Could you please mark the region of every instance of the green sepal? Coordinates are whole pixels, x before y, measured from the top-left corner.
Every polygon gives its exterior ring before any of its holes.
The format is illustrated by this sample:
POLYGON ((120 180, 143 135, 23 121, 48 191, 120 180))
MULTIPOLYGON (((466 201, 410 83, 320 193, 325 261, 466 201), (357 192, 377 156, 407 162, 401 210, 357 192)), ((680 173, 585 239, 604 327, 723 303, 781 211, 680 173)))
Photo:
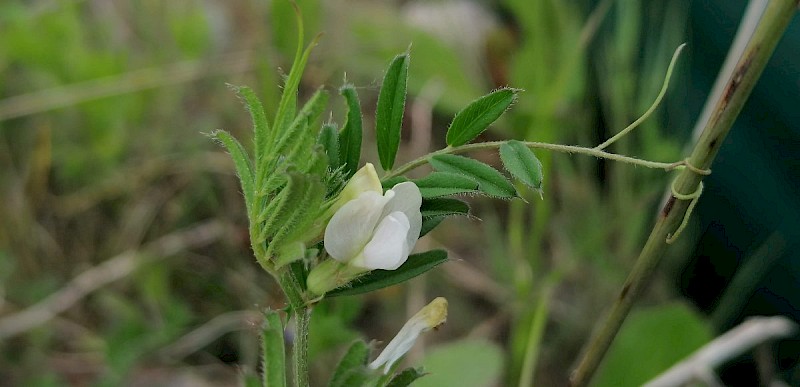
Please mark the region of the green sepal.
POLYGON ((510 199, 517 196, 517 191, 504 175, 492 167, 479 161, 465 157, 448 154, 439 154, 431 157, 429 161, 433 168, 438 171, 454 173, 463 175, 475 181, 478 185, 478 189, 488 196, 505 199, 510 199))
POLYGON ((305 243, 298 241, 293 242, 285 243, 276 254, 275 264, 275 268, 279 268, 285 265, 301 259, 305 258, 306 254, 306 247, 305 243))
POLYGON ((358 97, 355 87, 351 84, 346 84, 339 89, 340 94, 344 97, 347 105, 347 115, 343 126, 338 138, 340 147, 339 156, 339 165, 344 166, 345 179, 349 179, 357 170, 360 162, 361 147, 363 134, 362 123, 362 114, 358 97))
POLYGON ((381 165, 384 170, 389 170, 393 167, 400 141, 403 117, 405 106, 409 60, 410 54, 406 53, 394 57, 387 70, 379 94, 376 112, 376 132, 378 153, 381 165))
POLYGON ((357 278, 345 286, 327 292, 325 296, 332 296, 355 295, 370 292, 403 282, 422 274, 447 261, 447 253, 443 250, 432 250, 426 252, 412 255, 408 257, 407 261, 396 270, 374 270, 364 275, 357 278))
POLYGON ((473 140, 484 131, 508 109, 516 100, 519 89, 506 88, 502 88, 494 91, 475 100, 458 113, 456 114, 449 127, 446 136, 446 141, 448 145, 452 147, 459 146, 466 144, 473 140))
POLYGON ((517 179, 529 187, 539 192, 541 196, 543 183, 543 176, 542 165, 531 149, 521 142, 516 140, 511 140, 502 144, 499 151, 501 160, 506 170, 517 179))

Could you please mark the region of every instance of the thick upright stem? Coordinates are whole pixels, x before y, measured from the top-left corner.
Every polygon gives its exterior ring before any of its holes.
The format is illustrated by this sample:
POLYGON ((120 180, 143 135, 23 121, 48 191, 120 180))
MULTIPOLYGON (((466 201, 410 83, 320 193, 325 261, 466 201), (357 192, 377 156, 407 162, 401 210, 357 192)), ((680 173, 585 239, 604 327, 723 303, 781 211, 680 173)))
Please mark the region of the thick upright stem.
MULTIPOLYGON (((697 169, 709 169, 724 139, 761 74, 768 60, 795 12, 800 0, 771 0, 756 30, 730 79, 699 139, 687 161, 697 169)), ((682 221, 689 205, 689 201, 676 199, 674 193, 668 200, 660 213, 657 221, 636 263, 618 296, 608 317, 586 346, 583 357, 570 378, 573 386, 586 386, 595 372, 636 299, 649 282, 667 246, 666 240, 682 221)), ((674 183, 675 191, 682 194, 696 192, 703 176, 690 168, 685 168, 674 183)))

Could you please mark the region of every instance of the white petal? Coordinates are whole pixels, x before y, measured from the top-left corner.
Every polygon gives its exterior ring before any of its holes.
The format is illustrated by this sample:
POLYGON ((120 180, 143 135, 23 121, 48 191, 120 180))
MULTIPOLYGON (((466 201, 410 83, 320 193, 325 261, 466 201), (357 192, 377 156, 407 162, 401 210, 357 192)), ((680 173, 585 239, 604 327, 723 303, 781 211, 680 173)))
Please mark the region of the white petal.
POLYGON ((378 176, 372 164, 368 163, 356 172, 347 183, 340 194, 340 198, 346 202, 354 199, 364 192, 371 191, 382 194, 383 190, 378 176))
POLYGON ((391 213, 382 220, 375 230, 373 237, 365 246, 361 255, 350 263, 371 269, 395 270, 404 263, 408 257, 410 251, 406 241, 410 226, 408 218, 401 212, 398 211, 391 213))
POLYGON ((390 200, 384 208, 384 215, 396 211, 400 211, 404 213, 409 221, 410 227, 407 237, 406 242, 409 251, 412 250, 419 237, 422 223, 422 218, 420 210, 422 199, 419 188, 412 182, 405 182, 395 185, 390 191, 395 193, 394 197, 390 200))
POLYGON ((375 192, 369 191, 361 194, 355 199, 348 202, 335 213, 326 227, 324 238, 324 247, 331 257, 344 263, 357 256, 372 237, 374 229, 381 218, 382 210, 390 197, 385 197, 375 192))
POLYGON ((374 361, 370 363, 369 368, 376 369, 384 365, 384 374, 388 373, 394 363, 408 352, 422 332, 426 330, 427 326, 421 321, 411 319, 401 329, 398 333, 374 361))

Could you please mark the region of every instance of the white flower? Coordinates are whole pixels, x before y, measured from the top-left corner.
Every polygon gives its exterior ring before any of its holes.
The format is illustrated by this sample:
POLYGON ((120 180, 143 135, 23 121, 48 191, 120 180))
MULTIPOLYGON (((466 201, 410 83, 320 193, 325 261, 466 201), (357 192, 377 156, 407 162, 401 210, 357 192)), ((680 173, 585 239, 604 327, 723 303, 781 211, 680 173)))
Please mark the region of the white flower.
POLYGON ((446 299, 442 297, 438 297, 422 309, 410 319, 406 323, 375 360, 369 364, 369 368, 374 369, 384 366, 384 374, 388 373, 391 369, 393 364, 408 352, 413 345, 420 334, 437 327, 445 322, 447 317, 447 308, 448 304, 446 299))
POLYGON ((418 187, 413 182, 403 182, 386 191, 383 195, 373 190, 365 190, 339 208, 330 220, 325 230, 324 239, 324 246, 329 255, 337 261, 369 270, 377 269, 394 270, 404 263, 419 237, 422 220, 420 209, 422 198, 418 187))

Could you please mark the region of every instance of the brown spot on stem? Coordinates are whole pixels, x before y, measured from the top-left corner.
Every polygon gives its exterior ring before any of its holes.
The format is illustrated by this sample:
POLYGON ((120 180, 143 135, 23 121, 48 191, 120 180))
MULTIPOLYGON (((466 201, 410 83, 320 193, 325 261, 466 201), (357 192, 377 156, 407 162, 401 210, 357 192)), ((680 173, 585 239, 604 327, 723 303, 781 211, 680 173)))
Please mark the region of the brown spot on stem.
POLYGON ((631 285, 630 281, 623 286, 623 287, 619 295, 619 298, 620 300, 625 299, 630 289, 631 285))
POLYGON ((718 138, 714 138, 716 139, 711 140, 708 147, 710 148, 708 149, 714 149, 717 144, 718 140, 718 138))
POLYGON ((668 200, 664 206, 661 213, 661 216, 664 217, 668 216, 671 211, 671 210, 675 203, 676 199, 674 196, 670 196, 668 200))
POLYGON ((728 103, 733 96, 750 67, 753 58, 760 48, 757 44, 747 57, 743 58, 742 62, 736 68, 734 72, 723 97, 723 106, 727 106, 728 103))

